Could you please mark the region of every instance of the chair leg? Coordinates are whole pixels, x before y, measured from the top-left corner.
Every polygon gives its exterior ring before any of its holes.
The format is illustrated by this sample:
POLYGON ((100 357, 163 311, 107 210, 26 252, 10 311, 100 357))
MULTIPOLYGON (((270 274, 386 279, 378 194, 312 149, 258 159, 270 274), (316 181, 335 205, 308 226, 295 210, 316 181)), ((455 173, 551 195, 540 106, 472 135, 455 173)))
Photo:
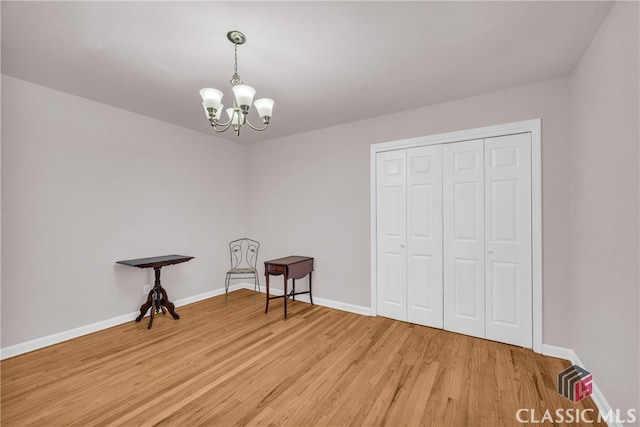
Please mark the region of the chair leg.
POLYGON ((229 284, 230 280, 230 276, 227 274, 225 282, 225 305, 227 305, 227 299, 229 284))
POLYGON ((259 281, 257 273, 254 273, 254 301, 258 300, 257 299, 257 294, 260 290, 259 281), (257 293, 256 291, 257 288, 257 293))

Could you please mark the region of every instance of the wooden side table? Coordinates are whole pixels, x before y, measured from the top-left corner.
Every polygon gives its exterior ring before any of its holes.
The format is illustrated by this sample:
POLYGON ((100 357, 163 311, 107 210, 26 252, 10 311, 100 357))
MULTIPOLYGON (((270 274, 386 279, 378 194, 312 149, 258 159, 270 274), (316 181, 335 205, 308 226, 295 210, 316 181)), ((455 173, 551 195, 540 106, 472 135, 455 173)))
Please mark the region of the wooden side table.
POLYGON ((128 266, 142 268, 153 268, 155 273, 155 283, 154 288, 150 290, 146 302, 140 307, 140 315, 136 318, 136 322, 140 321, 151 307, 150 319, 148 326, 149 330, 152 326, 154 317, 154 313, 159 313, 161 310, 164 315, 166 309, 172 316, 176 320, 180 318, 175 311, 175 305, 169 301, 166 290, 161 286, 160 277, 160 271, 163 266, 176 264, 188 261, 195 257, 180 255, 167 255, 155 257, 120 261, 116 263, 128 266))
POLYGON ((287 302, 290 295, 295 302, 295 295, 309 294, 311 303, 313 306, 312 293, 312 277, 314 258, 303 256, 290 256, 265 262, 266 290, 266 304, 265 313, 268 313, 269 303, 270 299, 284 298, 284 318, 287 319, 287 302), (283 275, 284 281, 283 295, 270 297, 269 292, 269 275, 283 275), (308 273, 309 277, 309 291, 295 292, 295 280, 305 277, 308 273), (293 279, 292 289, 290 293, 287 290, 287 283, 289 278, 293 279))

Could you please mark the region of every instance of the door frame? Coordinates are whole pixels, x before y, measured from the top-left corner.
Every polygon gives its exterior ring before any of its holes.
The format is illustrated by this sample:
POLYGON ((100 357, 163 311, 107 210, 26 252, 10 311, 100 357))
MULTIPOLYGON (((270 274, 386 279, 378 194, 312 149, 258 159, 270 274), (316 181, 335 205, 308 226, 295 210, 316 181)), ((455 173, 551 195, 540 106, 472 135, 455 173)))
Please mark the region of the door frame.
POLYGON ((374 144, 370 145, 370 199, 371 299, 371 316, 377 316, 377 223, 376 208, 377 204, 376 179, 376 155, 380 152, 430 145, 449 143, 529 132, 531 133, 531 168, 532 178, 531 182, 532 210, 531 223, 532 237, 532 323, 533 350, 538 353, 542 353, 543 336, 542 263, 542 188, 541 141, 541 118, 529 120, 451 132, 374 144))

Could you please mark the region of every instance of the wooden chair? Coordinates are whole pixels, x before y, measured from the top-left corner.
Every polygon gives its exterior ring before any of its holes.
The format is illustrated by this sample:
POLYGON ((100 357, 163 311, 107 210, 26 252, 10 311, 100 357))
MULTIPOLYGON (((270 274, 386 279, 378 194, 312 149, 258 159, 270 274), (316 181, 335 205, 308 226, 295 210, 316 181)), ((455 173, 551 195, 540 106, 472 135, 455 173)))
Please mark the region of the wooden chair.
POLYGON ((231 280, 240 279, 254 279, 254 290, 260 291, 259 278, 257 268, 257 260, 260 243, 254 240, 246 238, 242 238, 229 242, 231 265, 231 269, 227 271, 225 283, 225 304, 226 306, 229 286, 231 280))

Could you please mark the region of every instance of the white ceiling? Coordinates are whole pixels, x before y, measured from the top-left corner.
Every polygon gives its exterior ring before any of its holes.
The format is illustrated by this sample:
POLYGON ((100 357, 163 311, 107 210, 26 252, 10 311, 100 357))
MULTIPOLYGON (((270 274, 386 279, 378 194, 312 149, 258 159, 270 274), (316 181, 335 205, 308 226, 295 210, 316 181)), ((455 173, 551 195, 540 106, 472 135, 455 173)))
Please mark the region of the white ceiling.
POLYGON ((272 123, 266 132, 247 130, 238 138, 231 130, 218 136, 245 143, 275 138, 567 75, 572 71, 613 3, 605 2, 178 2, 2 2, 2 73, 206 133, 213 133, 205 118, 198 92, 201 87, 216 87, 231 97, 229 81, 233 72, 233 46, 226 38, 227 31, 236 29, 246 33, 247 43, 239 47, 239 73, 245 82, 257 89, 256 97, 272 97, 275 101, 272 123))

